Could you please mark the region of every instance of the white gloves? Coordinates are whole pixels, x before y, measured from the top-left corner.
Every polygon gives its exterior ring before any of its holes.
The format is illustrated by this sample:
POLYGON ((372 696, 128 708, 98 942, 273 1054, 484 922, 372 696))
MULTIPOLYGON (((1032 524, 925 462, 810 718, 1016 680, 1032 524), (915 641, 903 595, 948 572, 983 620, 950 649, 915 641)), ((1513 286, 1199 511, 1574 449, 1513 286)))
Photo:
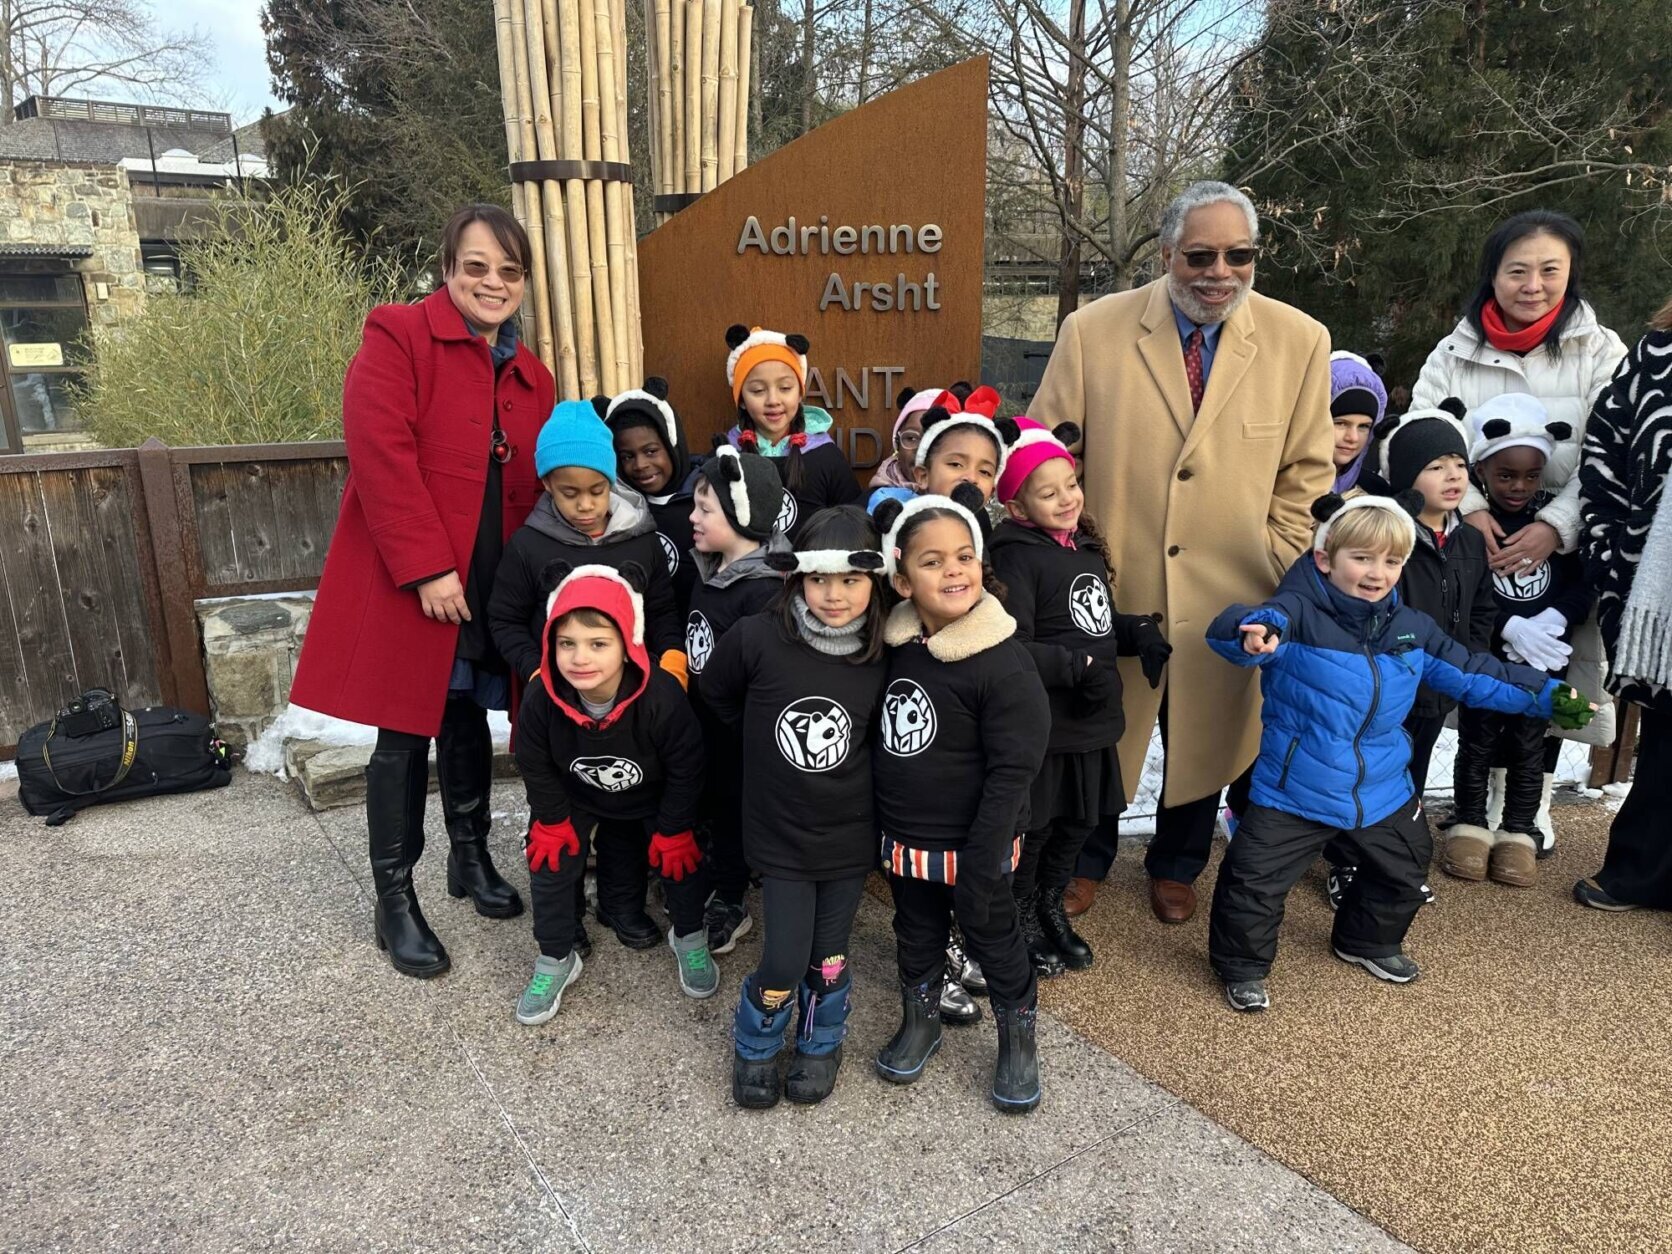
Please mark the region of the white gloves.
POLYGON ((1521 662, 1547 672, 1563 669, 1572 653, 1571 646, 1560 639, 1568 625, 1564 615, 1551 607, 1530 618, 1512 617, 1505 622, 1502 632, 1506 654, 1512 661, 1521 662))

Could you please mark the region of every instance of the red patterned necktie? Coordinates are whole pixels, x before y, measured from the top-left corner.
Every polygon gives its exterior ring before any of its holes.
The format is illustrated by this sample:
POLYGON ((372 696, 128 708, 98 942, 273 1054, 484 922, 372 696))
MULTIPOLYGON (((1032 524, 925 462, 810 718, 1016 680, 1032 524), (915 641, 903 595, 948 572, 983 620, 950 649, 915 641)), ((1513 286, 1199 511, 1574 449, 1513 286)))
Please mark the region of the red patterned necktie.
POLYGON ((1201 351, 1204 339, 1202 329, 1194 328, 1189 336, 1184 349, 1184 359, 1191 398, 1193 412, 1199 411, 1204 391, 1203 364, 1201 351))

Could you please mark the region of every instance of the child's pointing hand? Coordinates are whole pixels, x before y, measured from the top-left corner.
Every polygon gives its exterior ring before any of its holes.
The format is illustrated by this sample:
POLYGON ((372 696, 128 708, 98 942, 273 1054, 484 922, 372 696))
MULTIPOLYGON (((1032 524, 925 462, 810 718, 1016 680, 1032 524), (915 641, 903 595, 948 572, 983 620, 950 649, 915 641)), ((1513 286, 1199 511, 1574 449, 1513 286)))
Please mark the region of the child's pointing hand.
POLYGON ((1243 634, 1242 643, 1244 652, 1250 655, 1270 654, 1276 651, 1280 641, 1279 633, 1267 624, 1243 624, 1239 629, 1243 634))

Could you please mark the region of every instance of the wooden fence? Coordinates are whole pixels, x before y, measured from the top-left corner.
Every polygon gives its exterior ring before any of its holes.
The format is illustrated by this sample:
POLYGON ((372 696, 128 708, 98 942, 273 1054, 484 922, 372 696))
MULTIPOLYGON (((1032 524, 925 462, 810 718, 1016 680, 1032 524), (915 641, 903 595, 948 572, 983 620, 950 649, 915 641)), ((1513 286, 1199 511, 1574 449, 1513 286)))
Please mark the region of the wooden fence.
POLYGON ((210 709, 194 600, 317 587, 348 467, 342 442, 172 449, 153 439, 138 448, 0 458, 0 758, 11 758, 21 732, 88 687, 108 687, 128 705, 170 704, 208 714, 210 709))

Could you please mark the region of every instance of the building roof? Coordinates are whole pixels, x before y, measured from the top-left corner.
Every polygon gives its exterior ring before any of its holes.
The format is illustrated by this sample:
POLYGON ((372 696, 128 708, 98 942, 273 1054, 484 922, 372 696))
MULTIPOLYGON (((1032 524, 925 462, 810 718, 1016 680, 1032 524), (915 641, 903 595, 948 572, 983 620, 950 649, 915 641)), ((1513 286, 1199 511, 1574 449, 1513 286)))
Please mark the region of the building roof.
MULTIPOLYGON (((254 158, 266 161, 265 139, 260 120, 237 129, 232 136, 227 137, 205 149, 197 150, 196 154, 200 160, 210 163, 232 163, 235 153, 234 137, 236 141, 236 154, 246 160, 254 158)), ((247 163, 244 167, 246 175, 250 172, 247 163)))
POLYGON ((265 146, 259 121, 233 131, 229 115, 182 109, 38 97, 31 97, 17 108, 17 118, 0 123, 0 158, 118 165, 138 161, 148 168, 154 152, 161 171, 163 154, 180 149, 207 166, 227 166, 224 177, 232 177, 235 146, 243 174, 260 178, 266 171, 251 169, 250 160, 265 161, 265 146))

